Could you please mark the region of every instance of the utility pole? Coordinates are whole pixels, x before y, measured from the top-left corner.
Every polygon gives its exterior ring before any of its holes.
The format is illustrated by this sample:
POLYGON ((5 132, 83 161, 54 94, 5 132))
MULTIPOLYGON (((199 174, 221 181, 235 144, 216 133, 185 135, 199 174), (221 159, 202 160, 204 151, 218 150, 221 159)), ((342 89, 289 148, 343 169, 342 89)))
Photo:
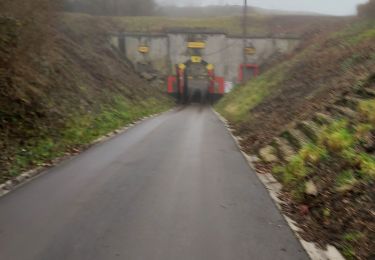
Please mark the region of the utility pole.
POLYGON ((246 64, 247 62, 246 44, 247 40, 247 0, 244 0, 243 13, 243 64, 246 64))

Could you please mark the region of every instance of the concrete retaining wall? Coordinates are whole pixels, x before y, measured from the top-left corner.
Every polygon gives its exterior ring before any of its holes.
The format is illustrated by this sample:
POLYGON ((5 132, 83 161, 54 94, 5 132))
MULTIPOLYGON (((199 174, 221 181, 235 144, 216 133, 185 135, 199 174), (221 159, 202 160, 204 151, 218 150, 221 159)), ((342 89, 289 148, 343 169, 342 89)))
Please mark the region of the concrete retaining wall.
MULTIPOLYGON (((244 44, 242 38, 228 36, 224 33, 211 33, 173 32, 174 33, 156 34, 126 33, 119 35, 113 35, 110 40, 112 45, 117 48, 132 62, 136 69, 140 71, 156 72, 163 75, 174 74, 174 65, 184 63, 192 57, 187 48, 187 43, 192 37, 201 39, 206 42, 206 48, 202 50, 202 58, 209 63, 214 64, 216 75, 224 77, 228 81, 236 82, 237 80, 239 66, 243 61, 243 52, 244 44), (138 47, 143 45, 149 46, 149 53, 143 54, 138 51, 138 47)), ((247 63, 256 64, 260 66, 268 59, 272 56, 279 53, 288 53, 295 49, 299 42, 296 38, 253 37, 247 39, 247 44, 252 44, 256 49, 256 54, 247 57, 247 63)))

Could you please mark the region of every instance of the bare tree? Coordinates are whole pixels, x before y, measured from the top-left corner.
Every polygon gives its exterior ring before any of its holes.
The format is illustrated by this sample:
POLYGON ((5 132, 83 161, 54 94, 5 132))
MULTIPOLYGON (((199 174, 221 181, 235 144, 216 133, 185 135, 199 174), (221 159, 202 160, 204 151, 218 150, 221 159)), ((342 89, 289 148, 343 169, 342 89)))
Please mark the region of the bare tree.
POLYGON ((64 6, 66 11, 83 12, 98 15, 124 16, 137 16, 144 15, 142 16, 152 15, 155 9, 155 4, 154 0, 65 0, 64 6))
POLYGON ((358 11, 358 15, 362 17, 373 18, 375 18, 375 0, 369 0, 369 2, 365 4, 359 5, 357 9, 358 11))

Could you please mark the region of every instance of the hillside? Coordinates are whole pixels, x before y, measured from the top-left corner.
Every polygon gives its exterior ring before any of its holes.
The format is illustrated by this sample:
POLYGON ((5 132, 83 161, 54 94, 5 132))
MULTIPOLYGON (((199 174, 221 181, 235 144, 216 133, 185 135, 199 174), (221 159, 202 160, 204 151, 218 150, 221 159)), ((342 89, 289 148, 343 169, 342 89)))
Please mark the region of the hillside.
POLYGON ((148 82, 140 78, 110 45, 106 37, 108 32, 114 30, 112 25, 88 15, 77 16, 76 19, 67 19, 59 15, 48 23, 32 22, 15 18, 0 16, 0 90, 0 183, 16 176, 22 171, 45 163, 54 158, 76 150, 97 138, 113 130, 144 116, 165 110, 173 105, 163 92, 163 82, 148 82))
POLYGON ((336 33, 326 36, 319 34, 304 44, 305 46, 288 57, 283 57, 284 61, 278 63, 259 77, 245 85, 237 88, 220 102, 217 107, 219 111, 238 127, 238 134, 244 133, 247 142, 252 145, 246 151, 253 152, 267 141, 271 137, 284 131, 280 126, 286 126, 296 119, 304 119, 334 98, 360 82, 365 81, 374 71, 374 22, 368 21, 355 23, 336 33))
MULTIPOLYGON (((194 18, 205 17, 212 17, 235 16, 241 16, 243 13, 243 5, 219 5, 197 6, 182 6, 160 5, 156 12, 156 15, 166 16, 173 17, 187 17, 194 18)), ((315 13, 301 12, 296 12, 276 10, 254 7, 248 6, 248 15, 286 15, 290 16, 297 15, 320 15, 315 13)))
POLYGON ((347 259, 372 259, 375 248, 373 215, 375 202, 373 196, 375 180, 374 112, 375 84, 375 22, 371 20, 362 20, 345 27, 341 31, 325 35, 319 34, 307 41, 293 54, 282 59, 257 78, 242 86, 238 86, 216 106, 217 110, 231 122, 236 135, 240 136, 242 148, 249 154, 257 154, 263 161, 255 164, 260 173, 272 173, 283 185, 283 191, 280 196, 285 203, 284 211, 296 221, 303 230, 302 235, 306 240, 313 241, 324 247, 328 244, 334 244, 347 259))

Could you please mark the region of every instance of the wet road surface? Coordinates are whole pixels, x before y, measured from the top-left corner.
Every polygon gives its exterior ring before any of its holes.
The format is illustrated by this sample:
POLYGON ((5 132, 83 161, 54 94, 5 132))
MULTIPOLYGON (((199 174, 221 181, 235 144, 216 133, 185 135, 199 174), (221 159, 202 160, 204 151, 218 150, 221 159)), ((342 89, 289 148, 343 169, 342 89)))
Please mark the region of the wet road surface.
POLYGON ((193 106, 170 112, 144 122, 122 134, 50 169, 47 173, 0 199, 0 260, 96 260, 112 259, 133 260, 229 260, 308 259, 305 253, 272 202, 266 190, 249 167, 224 126, 209 107, 193 106))

